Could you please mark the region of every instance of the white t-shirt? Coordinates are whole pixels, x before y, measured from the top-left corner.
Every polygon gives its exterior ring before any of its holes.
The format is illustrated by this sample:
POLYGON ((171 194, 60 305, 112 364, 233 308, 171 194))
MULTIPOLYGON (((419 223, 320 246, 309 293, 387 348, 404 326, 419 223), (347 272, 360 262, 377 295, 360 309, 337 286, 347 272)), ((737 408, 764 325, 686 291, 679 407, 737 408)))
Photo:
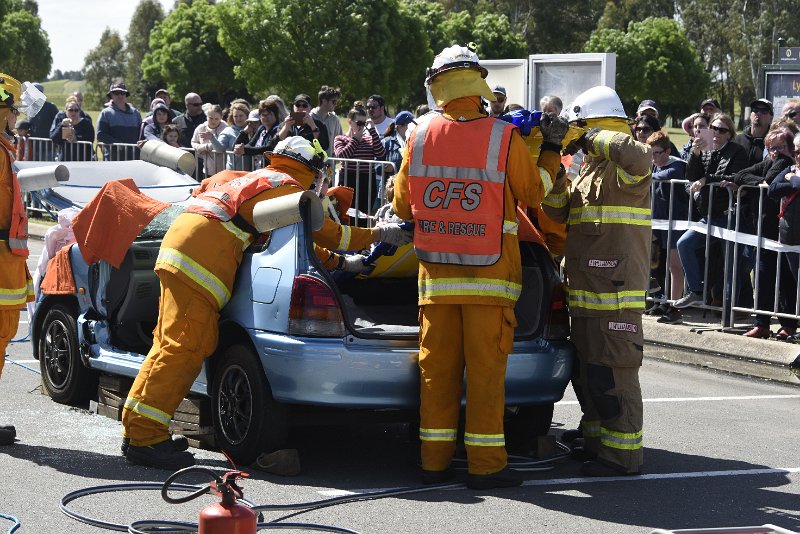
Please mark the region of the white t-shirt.
POLYGON ((382 140, 383 139, 386 128, 395 120, 387 115, 384 120, 380 123, 375 124, 375 127, 382 140))

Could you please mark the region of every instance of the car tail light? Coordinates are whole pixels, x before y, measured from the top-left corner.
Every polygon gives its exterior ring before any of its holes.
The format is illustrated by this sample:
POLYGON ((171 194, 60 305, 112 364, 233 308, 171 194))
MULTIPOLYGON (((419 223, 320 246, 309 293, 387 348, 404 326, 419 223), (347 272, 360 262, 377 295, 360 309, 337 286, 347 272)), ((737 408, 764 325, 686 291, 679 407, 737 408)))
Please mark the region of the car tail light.
POLYGON ((551 293, 550 308, 545 327, 543 337, 546 339, 567 339, 570 333, 569 316, 565 292, 562 284, 558 284, 553 287, 551 293))
POLYGON ((328 337, 342 337, 346 334, 343 317, 335 295, 332 289, 321 280, 307 275, 299 275, 294 278, 289 315, 288 333, 292 335, 328 337))

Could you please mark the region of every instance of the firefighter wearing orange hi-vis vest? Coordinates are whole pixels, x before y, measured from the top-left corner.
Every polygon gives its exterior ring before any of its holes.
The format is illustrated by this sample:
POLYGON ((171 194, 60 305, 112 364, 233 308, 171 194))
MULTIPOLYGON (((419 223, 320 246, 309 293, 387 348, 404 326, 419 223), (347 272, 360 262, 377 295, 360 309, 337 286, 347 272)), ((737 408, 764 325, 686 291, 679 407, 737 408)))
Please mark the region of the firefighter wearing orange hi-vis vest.
MULTIPOLYGON (((28 255, 27 240, 27 217, 18 180, 12 167, 15 151, 11 140, 15 139, 12 131, 21 103, 21 86, 19 81, 5 74, 0 74, 0 150, 0 375, 2 371, 8 344, 18 330, 20 310, 26 303, 33 300, 33 290, 32 281, 26 265, 26 259, 28 255)), ((14 443, 16 435, 15 427, 10 425, 0 425, 0 445, 9 445, 14 443)))
MULTIPOLYGON (((129 463, 174 470, 194 464, 193 455, 186 451, 189 442, 183 437, 169 438, 168 425, 179 403, 189 391, 205 360, 217 347, 219 312, 231 297, 235 277, 245 249, 259 236, 253 217, 254 207, 262 201, 307 190, 323 171, 326 155, 317 142, 313 145, 301 137, 289 137, 278 144, 270 155, 271 163, 266 169, 216 179, 212 177, 206 180, 184 213, 173 222, 163 239, 155 267, 161 286, 158 321, 154 333, 153 345, 138 374, 125 402, 122 421, 124 426, 123 453, 129 463)), ((326 268, 337 267, 358 273, 365 268, 362 256, 339 256, 316 246, 316 251, 326 268)), ((397 223, 362 231, 374 236, 373 241, 385 241, 400 245, 411 239, 397 223)), ((337 244, 343 241, 341 230, 331 229, 324 237, 337 244)))
POLYGON ((586 154, 581 171, 568 190, 561 179, 542 203, 543 210, 555 220, 568 223, 565 259, 571 323, 571 337, 579 360, 573 368, 572 382, 583 412, 580 429, 563 432, 562 440, 573 442, 572 457, 584 462, 580 471, 587 476, 610 476, 639 474, 643 460, 642 399, 638 375, 643 355, 642 315, 649 278, 651 226, 651 202, 650 195, 652 156, 650 147, 633 139, 621 100, 614 90, 604 86, 596 86, 579 95, 567 110, 567 121, 588 131, 575 143, 586 154))
POLYGON ((399 217, 415 222, 414 245, 420 264, 419 274, 420 338, 419 360, 421 383, 420 431, 423 483, 437 483, 453 479, 454 472, 450 464, 455 451, 464 373, 466 367, 466 430, 464 436, 468 459, 468 486, 475 489, 517 486, 523 481, 518 473, 508 468, 503 429, 504 393, 507 355, 513 351, 515 320, 514 305, 521 292, 521 262, 517 237, 516 202, 537 206, 551 188, 559 167, 561 142, 569 126, 553 114, 543 121, 544 144, 536 166, 515 126, 487 116, 481 104, 481 97, 493 102, 495 97, 485 80, 487 72, 472 49, 454 45, 437 54, 426 80, 435 102, 443 108, 443 113, 419 124, 410 136, 402 165, 395 179, 394 210, 399 217))

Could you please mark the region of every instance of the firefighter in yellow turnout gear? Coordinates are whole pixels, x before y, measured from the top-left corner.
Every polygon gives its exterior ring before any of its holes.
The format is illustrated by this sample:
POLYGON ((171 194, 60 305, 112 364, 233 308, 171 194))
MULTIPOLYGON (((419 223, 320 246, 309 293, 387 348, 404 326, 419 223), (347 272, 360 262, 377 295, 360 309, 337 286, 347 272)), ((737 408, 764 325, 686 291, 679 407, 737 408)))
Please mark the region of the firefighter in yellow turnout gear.
MULTIPOLYGON (((0 205, 0 376, 2 373, 7 346, 19 328, 20 309, 33 299, 33 286, 26 262, 28 256, 27 239, 27 217, 19 184, 12 166, 16 151, 13 146, 14 135, 11 130, 16 122, 16 111, 21 105, 21 86, 19 81, 5 74, 0 74, 0 205)), ((10 425, 0 425, 0 445, 13 445, 16 435, 15 427, 10 425)))
POLYGON ((509 124, 486 116, 479 98, 496 99, 484 79, 487 73, 472 50, 454 44, 437 55, 425 81, 444 113, 420 124, 410 136, 402 165, 395 179, 394 212, 404 220, 415 220, 414 248, 419 259, 420 353, 421 392, 420 429, 423 481, 430 484, 454 478, 450 462, 455 450, 465 367, 467 397, 465 442, 468 458, 468 486, 479 489, 520 485, 521 476, 507 467, 503 425, 505 376, 507 355, 513 350, 515 320, 514 305, 521 291, 521 262, 516 232, 517 224, 515 212, 518 200, 537 206, 551 188, 559 166, 560 143, 568 127, 566 122, 551 115, 543 126, 544 142, 537 167, 517 129, 509 124))
MULTIPOLYGON (((217 347, 219 312, 230 299, 235 277, 245 250, 259 233, 254 227, 253 210, 258 202, 308 189, 323 169, 325 153, 300 137, 289 137, 277 145, 267 168, 244 175, 206 182, 185 212, 173 222, 163 240, 155 268, 161 283, 158 320, 154 333, 153 345, 139 372, 126 400, 123 412, 124 439, 122 448, 128 462, 166 469, 177 469, 194 464, 194 458, 186 449, 188 445, 185 439, 170 440, 168 425, 179 403, 188 392, 204 361, 217 347)), ((317 247, 317 253, 328 267, 338 262, 343 269, 352 263, 355 268, 364 268, 361 262, 338 261, 339 256, 317 247)), ((397 225, 372 230, 377 240, 387 240, 387 233, 399 239, 403 230, 397 225)), ((331 229, 329 239, 336 240, 336 229, 331 229)))
POLYGON ((642 320, 649 277, 649 261, 651 204, 650 195, 652 158, 650 146, 634 141, 620 98, 611 88, 599 86, 582 93, 568 109, 567 120, 588 130, 578 144, 586 155, 580 174, 568 191, 560 179, 541 205, 554 220, 568 223, 565 258, 570 311, 572 321, 571 338, 577 350, 578 360, 572 382, 583 412, 580 429, 584 441, 573 449, 573 456, 585 461, 580 470, 586 476, 609 476, 639 473, 643 462, 642 399, 638 376, 643 354, 642 320))

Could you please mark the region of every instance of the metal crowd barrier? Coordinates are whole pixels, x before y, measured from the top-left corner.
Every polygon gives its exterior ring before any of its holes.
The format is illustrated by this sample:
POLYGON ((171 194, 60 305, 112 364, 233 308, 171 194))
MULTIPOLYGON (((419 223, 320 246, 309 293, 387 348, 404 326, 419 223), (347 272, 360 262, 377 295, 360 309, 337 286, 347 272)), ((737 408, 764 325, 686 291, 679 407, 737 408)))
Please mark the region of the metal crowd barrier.
MULTIPOLYGON (((763 236, 764 204, 773 200, 767 198, 767 184, 755 186, 739 186, 735 194, 717 184, 710 184, 709 211, 705 220, 710 221, 710 212, 715 194, 728 194, 728 204, 725 213, 725 226, 718 226, 691 220, 692 213, 696 213, 693 195, 689 194, 689 218, 683 220, 674 218, 674 193, 677 188, 685 188, 688 183, 685 179, 660 183, 670 187, 670 201, 668 219, 652 219, 652 230, 667 230, 667 254, 664 280, 660 282, 665 295, 670 295, 671 275, 669 268, 669 249, 673 232, 691 230, 705 234, 703 281, 703 303, 693 306, 721 312, 721 326, 723 330, 734 326, 737 313, 766 315, 800 320, 800 286, 793 280, 781 280, 781 268, 785 253, 800 253, 800 246, 786 245, 763 236), (710 288, 708 282, 712 243, 714 237, 723 241, 723 293, 722 306, 707 305, 710 288), (759 274, 762 269, 762 254, 766 249, 776 253, 775 271, 777 275, 772 289, 774 295, 771 309, 758 309, 759 296, 766 288, 761 287, 759 274), (741 274, 741 254, 746 252, 754 258, 753 265, 746 274, 752 280, 753 294, 753 306, 749 307, 736 304, 741 291, 737 282, 741 274), (742 198, 746 194, 758 195, 758 201, 750 204, 758 209, 757 226, 754 234, 750 231, 745 231, 742 210, 735 207, 743 205, 742 198), (795 310, 779 310, 780 292, 783 284, 784 291, 791 290, 795 293, 795 310), (788 290, 784 284, 791 284, 788 290)), ((666 302, 671 303, 681 297, 671 298, 648 298, 656 303, 666 302)), ((660 182, 653 182, 651 198, 655 198, 655 186, 660 182)))
POLYGON ((337 186, 346 186, 354 188, 354 197, 350 214, 351 218, 361 223, 354 225, 372 227, 375 221, 373 215, 378 208, 386 202, 385 187, 386 179, 397 172, 394 163, 387 161, 356 159, 330 157, 326 160, 332 164, 332 185, 337 186), (358 177, 367 175, 367 188, 363 187, 358 177), (365 212, 357 207, 369 206, 365 212), (353 172, 354 180, 347 180, 353 172), (383 169, 379 175, 378 169, 383 169))

